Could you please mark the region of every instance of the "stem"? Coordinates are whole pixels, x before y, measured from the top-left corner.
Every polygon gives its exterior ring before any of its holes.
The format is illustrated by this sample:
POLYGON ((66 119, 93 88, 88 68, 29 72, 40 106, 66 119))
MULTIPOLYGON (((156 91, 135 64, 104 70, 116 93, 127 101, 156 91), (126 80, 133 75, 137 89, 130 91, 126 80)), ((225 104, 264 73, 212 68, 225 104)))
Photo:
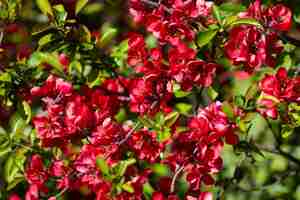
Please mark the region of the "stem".
POLYGON ((141 123, 139 120, 134 127, 129 131, 125 138, 121 140, 118 144, 119 145, 121 145, 125 143, 137 129, 141 124, 141 123))
POLYGON ((64 188, 64 189, 59 192, 59 193, 55 195, 55 198, 59 198, 60 197, 66 192, 68 188, 64 188))
POLYGON ((171 14, 172 14, 173 11, 165 6, 161 4, 160 5, 160 1, 159 3, 151 1, 152 0, 142 0, 140 1, 153 7, 159 8, 157 7, 160 7, 162 5, 164 10, 168 13, 171 14))
POLYGON ((269 120, 266 119, 268 126, 273 135, 274 136, 277 143, 276 148, 276 150, 271 150, 268 152, 275 153, 276 153, 284 157, 290 161, 298 165, 299 167, 300 165, 300 160, 292 155, 282 150, 281 145, 282 144, 281 137, 277 135, 276 134, 273 130, 271 125, 269 121, 269 120))
POLYGON ((180 167, 175 173, 172 179, 172 180, 170 188, 170 193, 173 193, 175 190, 175 185, 177 178, 182 171, 184 170, 185 166, 184 165, 180 167))

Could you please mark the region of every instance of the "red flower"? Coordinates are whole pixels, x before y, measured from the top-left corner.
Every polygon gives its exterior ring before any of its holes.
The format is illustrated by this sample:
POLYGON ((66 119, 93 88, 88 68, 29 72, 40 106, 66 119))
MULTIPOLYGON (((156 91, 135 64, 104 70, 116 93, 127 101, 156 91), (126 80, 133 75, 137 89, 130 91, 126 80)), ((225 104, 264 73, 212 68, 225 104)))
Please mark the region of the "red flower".
POLYGON ((259 85, 261 90, 266 94, 273 96, 282 101, 298 101, 300 97, 299 90, 299 79, 295 78, 289 78, 287 74, 287 70, 285 68, 281 68, 277 71, 276 75, 267 75, 261 80, 259 85))
POLYGON ((92 112, 88 106, 84 98, 84 97, 77 95, 73 95, 71 100, 66 103, 65 112, 64 122, 67 128, 67 131, 70 133, 77 131, 81 131, 85 129, 88 129, 92 127, 94 123, 93 113, 92 112))
POLYGON ((167 103, 170 99, 172 97, 170 84, 165 80, 158 77, 149 75, 149 77, 132 79, 129 87, 130 97, 130 111, 142 114, 147 113, 156 113, 160 108, 163 109, 167 107, 167 103))
POLYGON ((278 4, 269 8, 268 8, 264 14, 266 18, 266 20, 267 26, 273 28, 274 30, 281 31, 287 31, 291 28, 292 22, 292 13, 290 9, 281 4, 278 4))
POLYGON ((60 78, 58 78, 52 75, 50 75, 43 86, 39 87, 35 87, 31 89, 31 94, 34 96, 42 97, 45 96, 56 96, 60 94, 61 95, 66 96, 70 96, 73 91, 72 85, 69 83, 60 78))
POLYGON ((25 200, 39 200, 39 193, 38 186, 33 184, 34 185, 30 185, 29 189, 27 191, 25 196, 25 200))
POLYGON ((149 130, 140 130, 142 131, 135 132, 128 141, 128 145, 137 155, 141 160, 145 160, 149 162, 155 162, 159 157, 159 156, 163 149, 164 145, 158 142, 156 138, 156 133, 148 131, 149 130))
POLYGON ((33 155, 31 158, 30 162, 25 171, 25 175, 26 179, 28 182, 29 183, 39 188, 39 189, 44 188, 44 183, 47 181, 48 177, 48 173, 47 173, 43 163, 42 159, 40 155, 33 155))
POLYGON ((21 200, 21 199, 17 194, 14 194, 10 195, 8 200, 21 200))
POLYGON ((103 122, 103 124, 97 127, 95 131, 92 134, 91 140, 92 144, 97 145, 111 145, 121 141, 125 134, 125 133, 121 126, 111 120, 111 118, 106 118, 103 122))
POLYGON ((253 26, 239 26, 232 29, 230 33, 229 39, 225 46, 225 52, 228 58, 232 60, 234 64, 244 64, 251 71, 256 68, 258 68, 264 64, 266 60, 267 51, 266 50, 266 38, 262 32, 257 28, 253 26))
POLYGON ((52 119, 48 117, 44 116, 38 116, 33 118, 33 122, 34 126, 36 129, 38 134, 38 138, 42 140, 42 146, 43 146, 47 147, 60 145, 64 144, 67 140, 67 132, 65 128, 63 127, 62 123, 59 122, 57 118, 52 119))

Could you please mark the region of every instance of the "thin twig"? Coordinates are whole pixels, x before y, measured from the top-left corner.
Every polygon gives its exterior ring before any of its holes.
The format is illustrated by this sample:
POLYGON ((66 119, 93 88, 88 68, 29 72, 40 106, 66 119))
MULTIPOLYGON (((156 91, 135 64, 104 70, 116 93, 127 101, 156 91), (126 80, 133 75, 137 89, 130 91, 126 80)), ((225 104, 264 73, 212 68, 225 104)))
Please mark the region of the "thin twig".
POLYGON ((172 179, 172 180, 170 188, 170 193, 173 193, 175 190, 175 185, 177 178, 182 171, 183 171, 185 167, 183 164, 175 173, 172 179))
POLYGON ((281 149, 281 143, 282 145, 281 137, 276 135, 276 133, 274 132, 270 123, 269 120, 266 120, 267 123, 270 130, 275 138, 275 139, 277 143, 275 152, 273 149, 272 152, 275 153, 276 153, 284 157, 290 161, 291 161, 299 166, 300 166, 300 160, 292 155, 286 152, 281 149))
POLYGON ((125 143, 137 129, 140 125, 141 123, 139 120, 134 127, 129 131, 125 138, 121 140, 118 144, 119 145, 121 145, 125 143))

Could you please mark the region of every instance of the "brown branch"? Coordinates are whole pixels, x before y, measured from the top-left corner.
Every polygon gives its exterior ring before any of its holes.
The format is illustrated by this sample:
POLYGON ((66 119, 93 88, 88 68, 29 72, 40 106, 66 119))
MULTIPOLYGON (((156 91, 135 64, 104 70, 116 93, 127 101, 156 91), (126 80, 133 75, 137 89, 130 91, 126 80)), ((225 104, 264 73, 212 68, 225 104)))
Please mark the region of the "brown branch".
POLYGON ((141 0, 142 3, 143 1, 143 3, 153 7, 157 8, 161 6, 163 6, 163 8, 167 13, 172 14, 173 10, 172 12, 172 9, 168 8, 167 7, 163 5, 158 2, 154 2, 150 0, 141 0))

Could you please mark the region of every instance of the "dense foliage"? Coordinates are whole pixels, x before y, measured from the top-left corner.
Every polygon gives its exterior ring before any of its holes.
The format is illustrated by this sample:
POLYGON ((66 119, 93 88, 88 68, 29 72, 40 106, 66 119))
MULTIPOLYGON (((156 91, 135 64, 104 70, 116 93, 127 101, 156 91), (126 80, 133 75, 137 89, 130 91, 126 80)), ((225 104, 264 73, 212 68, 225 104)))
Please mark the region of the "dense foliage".
POLYGON ((99 1, 95 0, 37 0, 33 1, 2 0, 0 6, 0 199, 19 200, 47 200, 80 199, 115 200, 168 200, 259 199, 300 199, 300 138, 298 134, 300 129, 300 39, 299 35, 300 11, 298 1, 252 1, 158 0, 99 1))

